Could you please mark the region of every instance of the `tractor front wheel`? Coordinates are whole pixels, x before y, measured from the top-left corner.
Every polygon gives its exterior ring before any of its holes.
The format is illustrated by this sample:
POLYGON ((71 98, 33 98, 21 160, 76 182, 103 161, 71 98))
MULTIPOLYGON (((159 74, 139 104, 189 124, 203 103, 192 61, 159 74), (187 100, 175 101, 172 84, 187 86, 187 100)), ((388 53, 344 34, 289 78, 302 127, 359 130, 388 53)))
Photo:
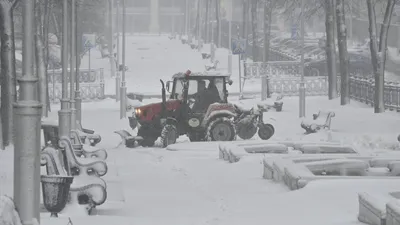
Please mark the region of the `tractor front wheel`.
POLYGON ((138 144, 144 147, 153 147, 155 143, 156 139, 157 141, 157 136, 154 136, 151 128, 147 126, 142 126, 138 129, 138 133, 137 136, 139 136, 143 138, 143 140, 139 141, 138 140, 138 144))
POLYGON ((161 143, 163 148, 166 148, 168 145, 175 144, 178 137, 178 133, 176 128, 175 126, 171 124, 166 124, 168 125, 165 125, 161 133, 161 143))
POLYGON ((207 129, 207 133, 206 140, 211 141, 232 141, 234 140, 236 136, 235 127, 231 120, 229 118, 225 117, 220 117, 210 122, 207 129))

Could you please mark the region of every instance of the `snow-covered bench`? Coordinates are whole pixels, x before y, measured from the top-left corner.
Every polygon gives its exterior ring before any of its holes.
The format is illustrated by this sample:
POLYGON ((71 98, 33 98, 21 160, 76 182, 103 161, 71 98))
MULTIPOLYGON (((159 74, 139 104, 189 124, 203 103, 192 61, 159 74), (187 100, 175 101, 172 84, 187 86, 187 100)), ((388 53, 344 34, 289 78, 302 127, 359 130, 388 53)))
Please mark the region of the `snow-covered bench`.
POLYGON ((328 145, 321 144, 323 145, 317 144, 306 144, 299 147, 298 150, 305 154, 330 154, 347 153, 351 154, 351 153, 355 154, 358 152, 351 146, 336 145, 332 145, 326 144, 328 145))
MULTIPOLYGON (((71 206, 75 209, 77 205, 84 205, 85 207, 86 213, 90 214, 90 211, 95 207, 102 204, 106 201, 107 196, 106 189, 106 184, 104 180, 98 177, 88 176, 75 176, 71 185, 67 205, 71 206)), ((65 176, 67 175, 61 163, 58 152, 54 148, 50 147, 46 147, 41 153, 41 165, 46 167, 47 172, 47 176, 65 176)))
POLYGON ((59 141, 59 144, 60 148, 63 148, 66 154, 68 163, 71 170, 72 175, 77 176, 96 176, 100 177, 105 175, 107 173, 108 169, 107 165, 104 160, 99 160, 95 158, 78 158, 75 154, 70 139, 65 137, 61 137, 59 141))
POLYGON ((319 111, 318 114, 313 114, 313 120, 303 120, 301 124, 301 127, 306 130, 306 133, 314 133, 322 129, 330 129, 331 123, 331 118, 335 116, 335 112, 319 111))
POLYGON ((208 53, 202 52, 204 53, 200 53, 202 54, 202 58, 204 59, 208 59, 211 58, 211 54, 209 53, 208 53))
POLYGON ((97 144, 101 142, 101 136, 99 134, 95 134, 95 131, 93 130, 87 129, 82 127, 81 123, 77 123, 78 129, 77 129, 80 136, 84 136, 87 138, 83 139, 82 138, 82 143, 86 144, 85 143, 85 140, 88 139, 90 143, 91 146, 95 146, 97 144))
POLYGON ((210 64, 205 65, 205 67, 206 71, 215 70, 216 70, 219 63, 218 59, 217 61, 216 59, 215 61, 210 63, 210 64))
POLYGON ((363 192, 358 194, 358 199, 359 205, 358 220, 361 222, 372 225, 400 225, 400 204, 398 203, 399 197, 400 192, 380 193, 373 193, 363 192))
POLYGON ((399 201, 391 201, 386 204, 386 225, 400 225, 400 204, 397 202, 399 201))
POLYGON ((108 155, 105 149, 99 149, 95 147, 93 147, 89 145, 85 145, 82 143, 77 130, 71 130, 71 140, 75 155, 79 157, 90 158, 96 158, 102 160, 106 160, 108 155))

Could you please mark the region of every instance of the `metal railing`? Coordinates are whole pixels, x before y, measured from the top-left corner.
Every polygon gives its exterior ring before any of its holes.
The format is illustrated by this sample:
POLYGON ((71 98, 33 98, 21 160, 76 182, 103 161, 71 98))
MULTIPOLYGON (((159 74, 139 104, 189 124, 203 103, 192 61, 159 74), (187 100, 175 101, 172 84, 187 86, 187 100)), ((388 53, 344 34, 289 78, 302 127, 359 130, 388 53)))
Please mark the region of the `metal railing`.
MULTIPOLYGON (((105 92, 104 69, 93 69, 89 71, 88 69, 81 69, 79 78, 80 86, 80 90, 82 101, 91 101, 100 100, 105 98, 105 92)), ((53 103, 58 103, 62 95, 61 79, 61 70, 55 70, 57 71, 49 70, 49 81, 48 88, 50 101, 53 103)), ((68 93, 69 91, 69 85, 68 87, 68 93)))

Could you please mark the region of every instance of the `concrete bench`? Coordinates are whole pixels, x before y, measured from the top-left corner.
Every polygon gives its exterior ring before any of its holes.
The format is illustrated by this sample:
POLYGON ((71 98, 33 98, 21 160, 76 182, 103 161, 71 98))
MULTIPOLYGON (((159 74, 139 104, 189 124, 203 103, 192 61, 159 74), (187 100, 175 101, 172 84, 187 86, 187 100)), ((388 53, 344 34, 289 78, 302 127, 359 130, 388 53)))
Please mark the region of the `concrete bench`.
POLYGON ((75 154, 70 139, 66 137, 62 137, 59 142, 60 148, 64 149, 66 154, 70 169, 73 176, 96 176, 100 177, 105 175, 107 173, 108 169, 107 165, 103 160, 99 160, 94 158, 78 158, 75 154))
POLYGON ((400 206, 397 201, 391 201, 386 204, 386 225, 400 225, 400 206))
POLYGON ((228 157, 230 163, 234 163, 238 162, 241 158, 249 154, 244 148, 233 144, 227 144, 226 147, 229 148, 228 153, 229 156, 228 157))
POLYGON ((335 113, 333 112, 319 111, 318 114, 313 114, 313 120, 303 120, 301 124, 301 127, 306 130, 306 133, 314 133, 318 131, 324 129, 328 129, 329 131, 331 124, 331 120, 335 115, 335 113))
MULTIPOLYGON (((75 176, 71 185, 70 190, 69 197, 67 205, 85 205, 86 213, 89 214, 93 208, 104 203, 107 197, 106 188, 106 184, 104 180, 98 177, 88 176, 75 176)), ((46 147, 41 153, 41 165, 46 167, 47 175, 53 176, 61 175, 66 176, 65 170, 62 166, 57 150, 51 147, 46 147)))
POLYGON ((336 154, 340 153, 357 154, 357 151, 351 146, 336 145, 312 144, 306 144, 304 145, 300 145, 302 146, 297 149, 300 151, 304 154, 336 154))

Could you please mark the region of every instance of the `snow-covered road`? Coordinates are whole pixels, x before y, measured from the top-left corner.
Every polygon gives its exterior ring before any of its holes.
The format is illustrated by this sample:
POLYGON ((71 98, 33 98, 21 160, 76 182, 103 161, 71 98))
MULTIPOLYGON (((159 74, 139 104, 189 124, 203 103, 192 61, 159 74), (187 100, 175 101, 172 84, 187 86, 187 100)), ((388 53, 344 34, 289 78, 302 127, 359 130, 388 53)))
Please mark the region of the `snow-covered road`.
MULTIPOLYGON (((382 192, 396 190, 400 185, 400 180, 384 181, 358 180, 313 182, 301 190, 289 191, 285 186, 262 179, 262 155, 247 158, 233 165, 218 159, 217 145, 213 143, 189 143, 186 137, 180 138, 181 151, 170 151, 159 148, 132 148, 116 147, 120 140, 119 136, 113 132, 120 129, 130 130, 127 119, 119 120, 119 104, 110 98, 99 102, 83 103, 83 126, 93 129, 103 137, 98 147, 107 149, 109 156, 107 160, 109 171, 104 178, 107 183, 108 198, 106 202, 95 210, 93 216, 85 216, 73 214, 60 214, 60 218, 49 218, 49 213, 42 213, 41 223, 45 225, 67 225, 69 216, 75 225, 97 224, 134 225, 186 225, 190 224, 233 225, 253 224, 302 225, 343 225, 358 224, 357 219, 358 206, 356 193, 364 191, 375 191, 382 192)), ((173 73, 188 69, 203 70, 204 63, 199 52, 193 51, 176 40, 170 40, 166 37, 135 37, 129 39, 130 47, 127 59, 130 70, 127 74, 128 90, 146 93, 159 93, 159 79, 169 79, 173 73), (152 48, 151 52, 145 48, 152 48)), ((373 115, 373 109, 365 105, 354 102, 347 106, 340 106, 338 100, 328 101, 326 97, 307 97, 307 115, 309 116, 321 109, 334 111, 336 115, 332 121, 332 139, 352 144, 361 151, 368 148, 388 148, 399 149, 396 139, 400 122, 398 114, 394 112, 373 115)), ((276 131, 274 139, 309 140, 327 139, 325 135, 304 135, 298 117, 298 97, 284 98, 283 112, 267 112, 267 118, 273 117, 276 131)), ((0 194, 12 195, 13 150, 0 151, 0 194)), ((107 60, 93 59, 92 66, 107 69, 107 60)), ((105 82, 108 94, 114 94, 114 82, 109 76, 105 82)), ((221 69, 226 68, 226 51, 220 49, 217 55, 221 60, 221 69)), ((240 102, 233 98, 233 102, 249 107, 255 104, 258 100, 246 100, 240 102)), ((54 105, 50 117, 56 118, 59 105, 54 105)), ((143 103, 160 100, 149 99, 143 103)))

